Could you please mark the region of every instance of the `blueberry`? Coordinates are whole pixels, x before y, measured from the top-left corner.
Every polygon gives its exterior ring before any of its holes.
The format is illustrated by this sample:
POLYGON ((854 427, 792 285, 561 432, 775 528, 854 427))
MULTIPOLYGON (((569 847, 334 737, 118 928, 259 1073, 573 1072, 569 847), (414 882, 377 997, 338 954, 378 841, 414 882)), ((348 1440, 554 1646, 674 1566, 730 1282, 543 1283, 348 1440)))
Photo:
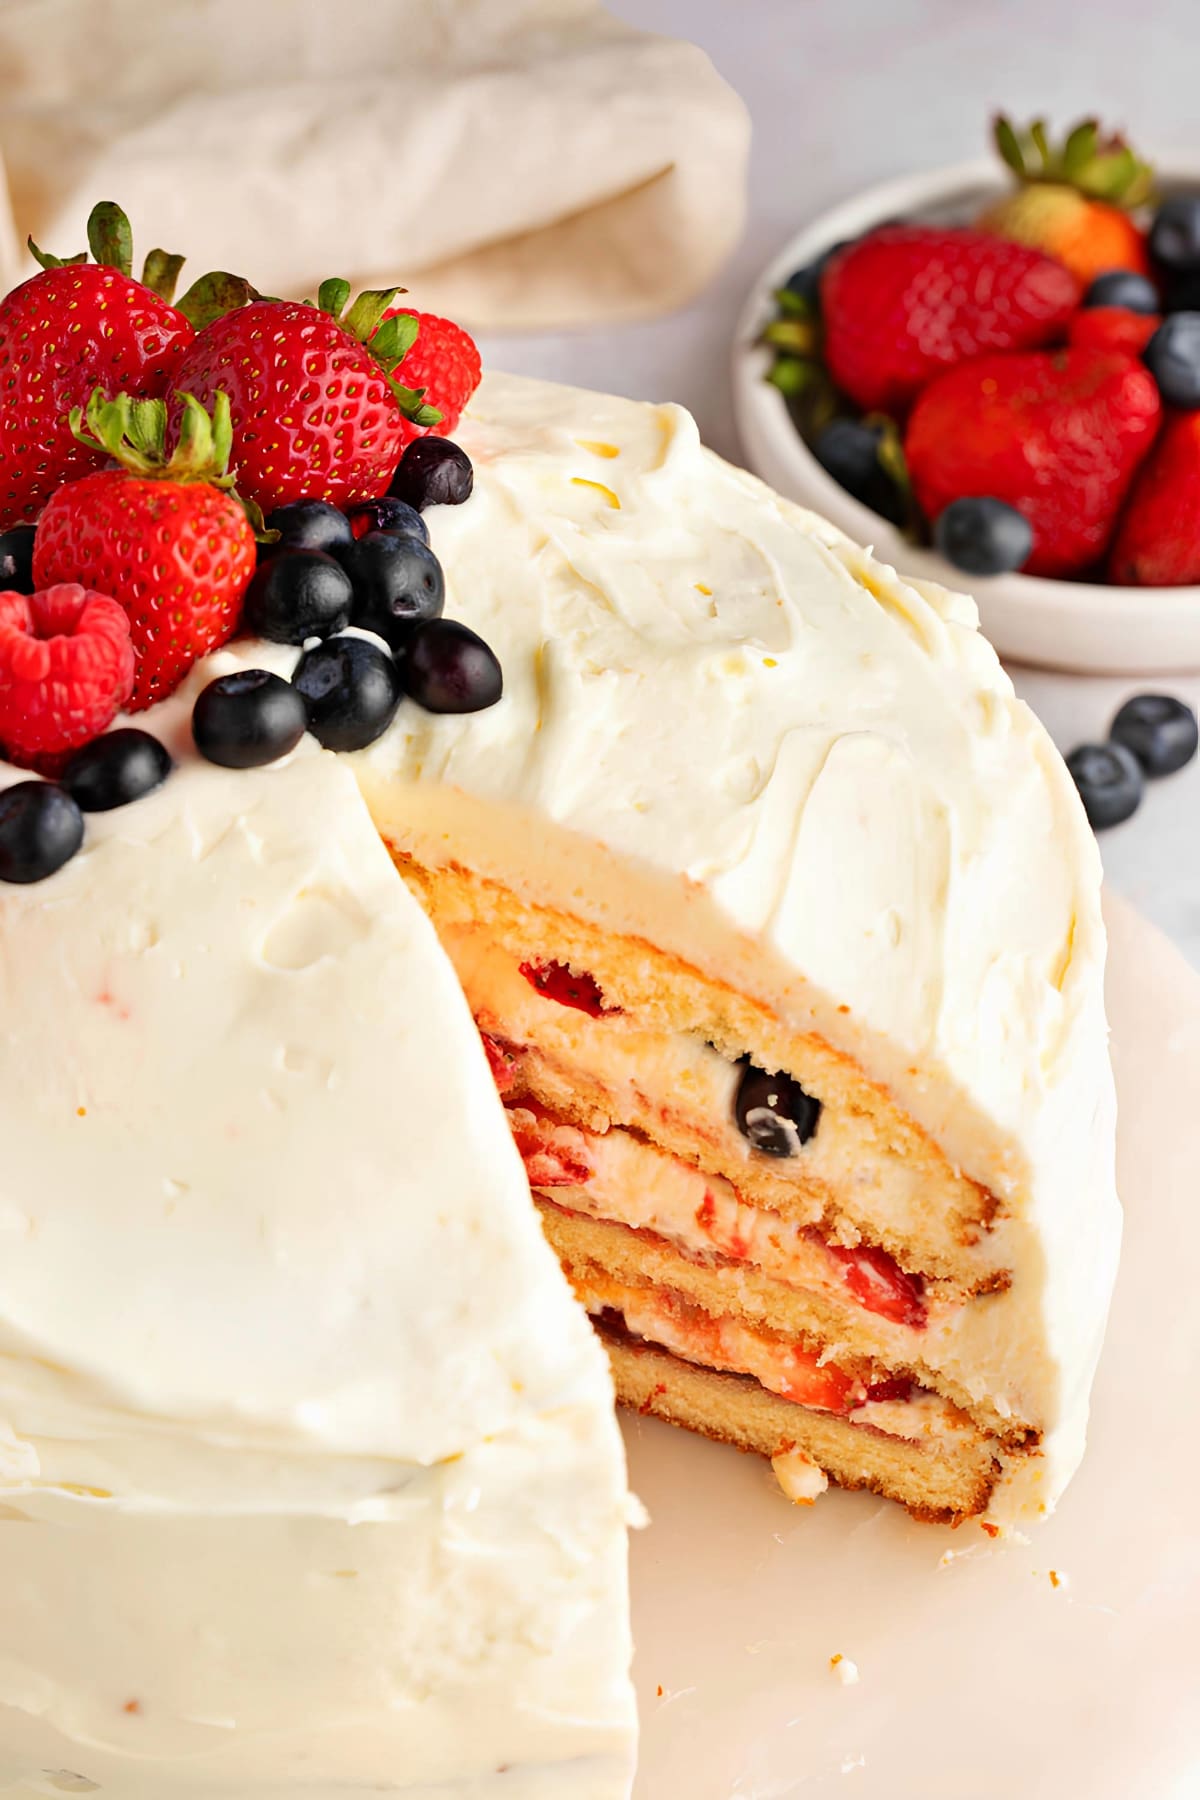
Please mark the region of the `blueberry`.
POLYGON ((744 1058, 734 1103, 735 1118, 738 1128, 755 1149, 776 1157, 790 1157, 812 1138, 819 1122, 821 1103, 807 1093, 795 1079, 784 1073, 769 1073, 744 1058))
POLYGON ((1067 767, 1078 789, 1089 822, 1096 831, 1122 823, 1135 812, 1142 797, 1144 783, 1141 767, 1133 753, 1119 743, 1079 745, 1066 759, 1067 767))
POLYGON ((412 440, 406 448, 388 490, 390 496, 403 500, 419 511, 436 504, 460 504, 470 496, 473 484, 473 468, 465 452, 449 439, 427 436, 412 440))
POLYGON ((792 272, 784 284, 787 291, 802 300, 815 309, 819 306, 819 291, 822 268, 822 259, 818 258, 792 272))
POLYGON ((35 591, 32 570, 32 561, 35 526, 21 523, 0 534, 0 591, 31 594, 35 591))
POLYGON ((1149 231, 1149 247, 1154 261, 1167 271, 1190 271, 1200 269, 1200 196, 1176 195, 1164 202, 1155 215, 1149 231))
POLYGON ((193 709, 193 736, 198 752, 208 760, 229 768, 251 768, 268 764, 287 754, 298 744, 308 725, 303 697, 291 684, 272 673, 254 668, 214 679, 200 694, 193 709))
POLYGON ((324 643, 304 654, 293 676, 293 684, 303 699, 310 729, 324 747, 339 751, 356 751, 375 741, 393 720, 403 694, 395 661, 376 645, 356 636, 343 636, 324 643))
POLYGON ((0 882, 27 884, 44 880, 65 865, 81 847, 85 824, 79 806, 63 788, 50 782, 24 780, 0 791, 0 882))
POLYGON ((437 713, 471 713, 488 708, 500 699, 503 687, 501 666, 489 646, 468 627, 450 620, 438 619, 419 624, 411 633, 402 665, 402 677, 407 693, 426 710, 437 713))
POLYGON ((325 552, 287 549, 260 564, 246 591, 243 620, 247 628, 265 639, 299 645, 312 636, 326 636, 346 628, 353 608, 353 589, 349 575, 335 557, 325 552))
POLYGON ((1196 713, 1182 701, 1167 695, 1146 694, 1132 697, 1118 710, 1110 729, 1110 739, 1132 753, 1148 777, 1159 777, 1171 774, 1185 767, 1195 757, 1199 739, 1196 713))
POLYGON ((880 462, 879 451, 883 436, 883 428, 847 418, 836 418, 823 428, 814 440, 813 449, 818 461, 843 489, 882 516, 897 524, 906 522, 903 496, 880 462))
POLYGON ((261 560, 287 550, 331 551, 336 545, 348 542, 352 535, 350 523, 346 515, 330 503, 320 500, 301 500, 277 508, 266 517, 265 524, 270 529, 279 531, 280 536, 277 542, 259 547, 261 560))
POLYGON ((933 524, 933 540, 940 553, 957 568, 974 575, 987 576, 1019 569, 1028 558, 1033 546, 1032 529, 1023 515, 1013 507, 993 496, 962 497, 950 503, 933 524))
POLYGON ((427 544, 414 537, 402 537, 374 530, 341 549, 340 561, 353 587, 355 623, 382 636, 396 648, 413 624, 441 616, 444 603, 444 576, 439 561, 427 544))
POLYGON ((1140 314, 1157 314, 1160 309, 1159 294, 1153 282, 1137 272, 1124 269, 1115 269, 1101 273, 1095 277, 1086 291, 1081 304, 1083 308, 1118 307, 1140 314))
POLYGON ((405 501, 389 495, 359 503, 348 508, 347 513, 355 537, 371 532, 386 532, 394 535, 416 537, 425 543, 429 542, 428 528, 420 513, 405 501))
POLYGON ((171 759, 163 744, 148 732, 132 728, 121 728, 101 735, 75 752, 64 767, 60 781, 83 812, 106 811, 126 805, 147 795, 163 784, 172 768, 171 759))
POLYGON ((1167 313, 1200 311, 1200 269, 1190 271, 1168 272, 1165 277, 1162 310, 1167 313))
POLYGON ((1143 353, 1143 360, 1155 379, 1164 403, 1181 409, 1192 410, 1200 407, 1200 312, 1175 312, 1167 317, 1150 339, 1143 353))

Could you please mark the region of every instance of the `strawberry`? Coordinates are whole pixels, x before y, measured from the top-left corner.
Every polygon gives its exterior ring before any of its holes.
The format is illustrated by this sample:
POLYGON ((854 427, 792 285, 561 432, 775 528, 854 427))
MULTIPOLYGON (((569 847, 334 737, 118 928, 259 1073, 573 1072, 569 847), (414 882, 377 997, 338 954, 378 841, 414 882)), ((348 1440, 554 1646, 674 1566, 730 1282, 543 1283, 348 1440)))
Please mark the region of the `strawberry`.
POLYGON ((1162 322, 1161 315, 1136 312, 1122 306, 1092 306, 1082 309, 1073 316, 1068 325, 1068 343, 1074 347, 1121 352, 1139 357, 1162 322))
POLYGON ((86 230, 94 264, 87 263, 87 252, 62 261, 29 244, 43 271, 17 287, 0 304, 0 531, 21 520, 32 520, 58 485, 101 464, 103 452, 78 442, 67 421, 72 407, 84 404, 95 386, 157 397, 169 389, 183 352, 194 336, 194 320, 210 316, 216 304, 236 304, 248 294, 245 284, 223 274, 203 277, 176 306, 170 304, 183 258, 154 249, 146 259, 140 282, 131 277, 131 234, 127 218, 112 202, 101 202, 92 210, 86 230))
POLYGON ((1030 574, 1065 575, 1082 570, 1104 553, 1135 470, 1152 445, 1162 411, 1155 381, 1138 361, 1123 354, 1070 348, 983 357, 939 377, 920 395, 908 422, 904 451, 916 499, 928 519, 934 520, 953 499, 986 495, 1007 503, 1025 516, 1033 531, 1033 548, 1023 568, 1030 574))
POLYGON ((1148 199, 1153 187, 1153 171, 1118 137, 1102 138, 1096 120, 1084 120, 1070 132, 1059 149, 1050 145, 1044 121, 1038 120, 1020 133, 1001 115, 993 127, 997 149, 1020 183, 1016 192, 987 208, 976 222, 979 229, 1041 250, 1063 262, 1086 287, 1098 275, 1118 268, 1149 272, 1146 234, 1129 213, 1148 199))
POLYGON ((137 711, 168 695, 195 661, 229 639, 239 622, 243 596, 256 566, 256 537, 227 471, 231 437, 228 402, 219 395, 211 418, 192 396, 184 394, 179 446, 168 461, 164 452, 167 410, 163 400, 105 399, 97 388, 84 415, 78 407, 71 415, 72 428, 82 440, 121 465, 85 476, 58 489, 42 514, 35 535, 33 569, 38 586, 76 579, 113 596, 128 617, 138 667, 129 710, 137 711))
POLYGON ((1118 526, 1108 563, 1108 576, 1113 583, 1142 586, 1173 586, 1200 583, 1200 412, 1192 411, 1170 417, 1154 450, 1142 466, 1118 526))
POLYGON ((520 973, 542 995, 566 1007, 581 1010, 593 1018, 617 1013, 622 1009, 606 1005, 599 985, 590 973, 576 974, 568 965, 554 961, 544 962, 525 962, 520 965, 520 973))
POLYGON ((1078 282, 1059 264, 1038 252, 969 230, 900 224, 885 226, 845 247, 830 259, 820 280, 826 363, 835 383, 864 410, 903 411, 925 384, 945 368, 988 351, 1035 348, 1060 337, 1081 296, 1078 282))
POLYGON ((413 428, 439 424, 438 410, 423 405, 419 394, 397 382, 393 372, 412 347, 419 330, 410 316, 382 319, 400 289, 363 292, 346 312, 350 284, 336 279, 321 284, 318 307, 302 302, 260 300, 218 319, 197 334, 177 370, 176 385, 210 406, 221 391, 229 398, 240 491, 265 513, 302 499, 323 499, 339 507, 383 495, 413 428))
POLYGON ((396 373, 409 387, 422 391, 426 401, 441 412, 441 422, 425 428, 409 425, 407 437, 430 434, 446 437, 452 433, 481 378, 481 357, 475 342, 461 326, 437 315, 392 307, 385 312, 384 321, 392 317, 408 317, 418 322, 417 338, 397 367, 396 373))
POLYGON ((108 726, 133 689, 135 662, 128 620, 119 605, 110 598, 73 583, 60 583, 28 596, 12 592, 0 593, 0 742, 11 759, 26 763, 43 756, 56 756, 88 742, 108 726))

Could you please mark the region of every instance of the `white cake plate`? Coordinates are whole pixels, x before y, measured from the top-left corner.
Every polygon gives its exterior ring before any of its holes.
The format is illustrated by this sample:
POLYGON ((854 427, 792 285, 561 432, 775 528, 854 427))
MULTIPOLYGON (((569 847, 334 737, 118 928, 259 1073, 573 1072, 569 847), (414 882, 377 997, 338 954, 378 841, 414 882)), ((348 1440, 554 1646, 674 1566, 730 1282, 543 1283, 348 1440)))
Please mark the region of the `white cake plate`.
POLYGON ((643 1743, 637 1800, 1075 1800, 1196 1800, 1200 1790, 1200 1467, 1195 1426, 1200 1353, 1200 979, 1159 934, 1111 897, 1109 1002, 1121 1111, 1119 1178, 1127 1215, 1123 1263, 1094 1403, 1088 1458, 1053 1519, 1031 1529, 1028 1543, 996 1545, 974 1523, 955 1530, 916 1525, 896 1506, 832 1490, 812 1508, 794 1508, 778 1494, 767 1465, 647 1420, 626 1422, 633 1485, 653 1517, 633 1546, 634 1616, 643 1743), (844 1686, 829 1661, 838 1652, 858 1666, 859 1682, 844 1686))

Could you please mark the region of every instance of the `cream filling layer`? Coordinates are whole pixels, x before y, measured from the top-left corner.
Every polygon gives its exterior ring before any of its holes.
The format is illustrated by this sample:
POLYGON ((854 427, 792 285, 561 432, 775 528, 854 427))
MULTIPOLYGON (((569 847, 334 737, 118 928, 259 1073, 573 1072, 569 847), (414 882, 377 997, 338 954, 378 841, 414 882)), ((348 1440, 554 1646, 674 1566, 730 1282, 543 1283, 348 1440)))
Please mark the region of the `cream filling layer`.
MULTIPOLYGON (((509 1122, 532 1184, 574 1211, 659 1235, 699 1262, 720 1258, 749 1265, 786 1285, 823 1294, 836 1301, 858 1306, 920 1334, 929 1317, 920 1281, 904 1274, 887 1255, 864 1246, 852 1250, 826 1245, 812 1230, 740 1201, 731 1183, 710 1175, 616 1127, 601 1135, 558 1123, 525 1104, 508 1105, 509 1122)), ((938 1315, 954 1309, 941 1306, 938 1315)))
POLYGON ((820 1356, 731 1318, 713 1319, 660 1290, 636 1287, 590 1269, 585 1276, 573 1277, 577 1294, 591 1315, 615 1310, 631 1333, 697 1366, 751 1377, 769 1392, 812 1411, 829 1412, 885 1435, 913 1441, 949 1433, 976 1440, 978 1433, 968 1420, 940 1396, 916 1389, 898 1396, 887 1382, 869 1386, 820 1356))

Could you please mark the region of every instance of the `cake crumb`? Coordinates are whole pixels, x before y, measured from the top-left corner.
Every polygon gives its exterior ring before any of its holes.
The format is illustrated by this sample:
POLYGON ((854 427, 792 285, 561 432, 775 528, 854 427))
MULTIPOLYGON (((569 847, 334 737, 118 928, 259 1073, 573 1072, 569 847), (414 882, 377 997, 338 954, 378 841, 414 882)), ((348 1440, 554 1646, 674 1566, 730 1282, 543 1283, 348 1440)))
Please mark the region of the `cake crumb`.
POLYGON ((664 1694, 664 1688, 662 1684, 658 1684, 656 1688, 656 1696, 661 1699, 664 1694))
POLYGON ((830 1668, 842 1685, 856 1685, 860 1679, 859 1669, 856 1663, 841 1652, 836 1652, 830 1656, 829 1661, 830 1668))
POLYGON ((780 1452, 771 1459, 773 1472, 784 1494, 795 1504, 811 1505, 828 1489, 828 1477, 816 1462, 803 1451, 793 1449, 780 1452))
POLYGON ((1069 1584, 1069 1578, 1067 1574, 1054 1569, 1049 1570, 1049 1578, 1051 1585, 1054 1589, 1065 1589, 1069 1584))
POLYGON ((1000 1530, 999 1526, 985 1520, 980 1521, 980 1528, 985 1534, 994 1539, 1000 1537, 1000 1530))
POLYGON ((126 1714, 135 1715, 141 1713, 141 1702, 134 1698, 127 1701, 124 1706, 123 1710, 126 1714))

